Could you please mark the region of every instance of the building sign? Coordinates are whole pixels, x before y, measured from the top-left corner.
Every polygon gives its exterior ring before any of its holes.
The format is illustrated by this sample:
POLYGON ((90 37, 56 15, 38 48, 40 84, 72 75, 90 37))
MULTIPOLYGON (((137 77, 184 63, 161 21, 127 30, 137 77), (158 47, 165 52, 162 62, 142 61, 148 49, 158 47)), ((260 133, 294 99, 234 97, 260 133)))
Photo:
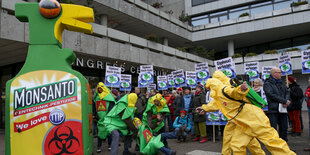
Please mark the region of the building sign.
POLYGON ((236 76, 235 68, 235 64, 232 59, 231 57, 227 57, 229 58, 225 58, 220 60, 214 61, 216 68, 216 70, 221 70, 227 77, 231 78, 235 78, 236 76))
MULTIPOLYGON (((120 67, 122 73, 128 72, 132 74, 139 74, 140 72, 140 66, 127 65, 124 63, 119 63, 118 61, 112 62, 108 62, 99 60, 82 58, 77 58, 73 64, 73 66, 82 67, 92 68, 95 69, 100 69, 104 70, 106 65, 111 66, 120 67)), ((161 75, 167 75, 167 72, 161 70, 155 69, 153 71, 154 76, 161 75)))
POLYGON ((206 62, 202 63, 195 64, 195 68, 196 76, 198 82, 202 82, 206 81, 209 77, 209 70, 208 63, 206 62))
POLYGON ((306 50, 302 51, 302 74, 309 74, 310 72, 310 50, 306 50))
POLYGON ((158 90, 167 90, 168 89, 167 80, 167 76, 157 76, 157 82, 158 90))
POLYGON ((286 54, 284 55, 283 55, 278 58, 279 68, 280 68, 282 72, 282 76, 287 75, 291 75, 292 73, 292 68, 291 59, 290 55, 286 54))
POLYGON ((186 75, 185 73, 186 77, 186 82, 187 86, 189 86, 191 88, 195 88, 197 84, 196 76, 196 72, 192 71, 186 71, 186 75))
POLYGON ((246 62, 248 63, 244 63, 244 68, 245 74, 249 76, 249 81, 253 81, 258 78, 259 78, 259 62, 246 62))
POLYGON ((175 85, 178 89, 178 87, 182 87, 186 86, 186 83, 184 75, 183 69, 175 71, 172 72, 172 74, 174 79, 175 85))
POLYGON ((106 66, 105 84, 107 87, 111 87, 118 88, 120 87, 120 82, 121 68, 119 67, 110 66, 106 66))
POLYGON ((175 84, 174 79, 172 74, 168 74, 167 76, 168 84, 168 88, 174 88, 175 86, 175 84))
POLYGON ((265 82, 265 80, 269 78, 270 76, 270 70, 276 66, 263 66, 262 69, 262 81, 265 82))
POLYGON ((131 91, 132 80, 132 76, 129 74, 121 74, 120 79, 120 91, 131 91))

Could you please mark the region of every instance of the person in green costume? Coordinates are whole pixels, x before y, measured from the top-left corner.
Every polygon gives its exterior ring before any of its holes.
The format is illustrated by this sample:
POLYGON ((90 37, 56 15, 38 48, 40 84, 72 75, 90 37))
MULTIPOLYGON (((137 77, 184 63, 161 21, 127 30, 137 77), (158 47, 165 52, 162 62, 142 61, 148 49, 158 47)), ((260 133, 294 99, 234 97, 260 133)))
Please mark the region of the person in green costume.
MULTIPOLYGON (((98 125, 98 136, 97 153, 101 152, 102 139, 107 138, 103 136, 106 129, 104 127, 103 123, 105 118, 107 114, 113 107, 115 103, 115 99, 113 95, 111 93, 109 89, 105 86, 103 82, 99 82, 97 86, 95 95, 94 96, 94 101, 96 106, 96 110, 98 118, 97 127, 98 125)), ((111 138, 109 135, 108 138, 109 147, 110 149, 111 142, 111 138)))
POLYGON ((153 130, 149 127, 144 125, 139 118, 135 117, 133 121, 133 122, 135 126, 137 130, 138 128, 138 136, 136 140, 137 144, 138 144, 140 149, 140 153, 150 155, 155 155, 158 153, 158 149, 166 155, 175 155, 177 151, 173 151, 165 147, 164 146, 163 142, 161 140, 161 134, 157 136, 153 136, 152 131, 153 130))
POLYGON ((120 133, 124 136, 124 150, 123 155, 128 155, 135 154, 128 151, 130 150, 128 150, 131 146, 132 137, 136 138, 137 133, 137 129, 135 128, 132 119, 133 121, 135 110, 135 105, 137 101, 137 96, 135 93, 131 93, 124 96, 118 101, 112 109, 106 116, 103 122, 104 130, 102 137, 104 140, 110 133, 112 136, 111 151, 111 155, 116 155, 118 154, 118 150, 120 133))
POLYGON ((167 105, 167 101, 163 98, 161 94, 157 93, 159 94, 157 94, 149 99, 148 102, 146 109, 143 114, 143 118, 142 122, 150 127, 153 131, 155 135, 159 135, 158 134, 163 132, 164 128, 164 125, 163 114, 168 113, 170 113, 169 109, 167 105))

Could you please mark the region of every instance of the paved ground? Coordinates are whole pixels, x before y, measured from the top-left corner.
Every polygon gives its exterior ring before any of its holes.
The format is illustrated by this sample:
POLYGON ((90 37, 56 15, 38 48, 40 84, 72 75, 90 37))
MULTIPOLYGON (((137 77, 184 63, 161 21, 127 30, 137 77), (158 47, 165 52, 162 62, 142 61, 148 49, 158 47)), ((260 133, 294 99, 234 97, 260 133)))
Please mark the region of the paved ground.
MULTIPOLYGON (((168 140, 169 145, 172 149, 176 150, 178 155, 186 154, 189 155, 220 155, 219 151, 220 153, 222 146, 222 137, 220 137, 220 139, 214 143, 214 142, 209 141, 203 144, 201 144, 197 142, 191 142, 189 139, 187 142, 183 143, 176 143, 176 140, 168 140)), ((292 150, 295 150, 298 155, 310 155, 310 152, 304 152, 303 149, 308 146, 309 142, 310 144, 310 139, 308 138, 309 132, 308 134, 309 129, 308 122, 308 117, 306 112, 303 112, 303 119, 305 127, 303 131, 302 136, 298 137, 294 137, 288 136, 289 141, 288 142, 289 145, 292 150)), ((5 150, 4 145, 4 130, 0 130, 0 155, 3 155, 5 150)), ((100 154, 94 153, 96 155, 102 155, 109 154, 108 152, 106 143, 104 143, 102 147, 103 152, 99 153, 100 154)), ((123 147, 122 143, 121 142, 120 150, 119 154, 121 154, 123 147)), ((271 155, 270 154, 266 149, 263 145, 264 150, 265 150, 267 155, 271 155)), ((97 140, 95 138, 94 140, 94 144, 97 144, 97 140)), ((134 152, 134 147, 133 146, 130 150, 134 152)), ((134 141, 132 146, 136 145, 134 141)), ((94 150, 98 149, 95 146, 94 150)))

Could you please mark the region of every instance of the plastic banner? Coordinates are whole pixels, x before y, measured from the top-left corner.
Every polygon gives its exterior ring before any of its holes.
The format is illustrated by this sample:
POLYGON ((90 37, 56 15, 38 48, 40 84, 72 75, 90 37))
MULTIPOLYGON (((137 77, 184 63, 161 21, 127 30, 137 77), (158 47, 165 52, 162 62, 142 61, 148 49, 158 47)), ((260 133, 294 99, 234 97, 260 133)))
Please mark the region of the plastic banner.
POLYGON ((140 73, 138 77, 138 87, 140 88, 144 88, 148 87, 149 83, 147 81, 143 81, 141 78, 143 75, 140 73))
POLYGON ((302 74, 309 74, 310 72, 310 50, 306 50, 302 51, 302 74))
POLYGON ((207 120, 206 121, 206 125, 226 125, 227 123, 227 118, 223 115, 221 111, 215 111, 217 112, 212 112, 206 113, 207 120))
POLYGON ((148 91, 153 90, 151 89, 156 90, 156 84, 149 84, 148 89, 148 91))
POLYGON ((158 90, 167 90, 168 89, 167 80, 167 76, 157 76, 157 82, 158 90))
POLYGON ((172 72, 172 73, 175 83, 175 85, 178 89, 178 87, 182 87, 186 86, 186 83, 184 75, 183 69, 175 71, 172 72))
POLYGON ((153 65, 141 65, 140 68, 140 73, 139 75, 142 81, 144 81, 148 83, 153 83, 154 81, 153 65))
POLYGON ((291 75, 292 73, 292 68, 291 59, 290 55, 286 54, 284 55, 283 55, 278 58, 279 68, 280 68, 282 72, 282 76, 287 75, 291 75))
POLYGON ((258 78, 259 78, 259 62, 246 62, 248 63, 244 63, 244 68, 245 74, 249 76, 249 81, 253 81, 258 78))
POLYGON ((174 88, 175 86, 175 84, 174 79, 172 74, 168 74, 167 77, 168 84, 168 88, 174 88))
POLYGON ((227 77, 231 78, 235 78, 236 76, 235 68, 235 64, 232 59, 231 57, 227 57, 229 58, 225 58, 220 60, 214 61, 216 68, 216 70, 221 70, 227 77))
POLYGON ((261 87, 261 97, 266 101, 267 105, 264 107, 263 106, 263 111, 268 111, 268 104, 265 93, 263 89, 263 87, 261 87))
POLYGON ((197 84, 196 76, 196 72, 192 71, 186 71, 185 77, 186 75, 186 82, 187 86, 191 88, 195 88, 197 84))
POLYGON ((270 70, 276 66, 263 66, 262 69, 262 81, 265 82, 265 80, 269 78, 270 76, 270 70))
POLYGON ((132 75, 128 74, 121 74, 120 81, 120 91, 131 91, 132 77, 132 75))
POLYGON ((196 78, 198 82, 202 82, 206 81, 209 77, 210 76, 208 64, 207 62, 203 62, 205 63, 201 63, 195 64, 195 66, 196 78))
POLYGON ((105 83, 106 86, 109 87, 119 88, 120 86, 120 81, 121 69, 120 67, 110 66, 107 65, 106 68, 105 83))

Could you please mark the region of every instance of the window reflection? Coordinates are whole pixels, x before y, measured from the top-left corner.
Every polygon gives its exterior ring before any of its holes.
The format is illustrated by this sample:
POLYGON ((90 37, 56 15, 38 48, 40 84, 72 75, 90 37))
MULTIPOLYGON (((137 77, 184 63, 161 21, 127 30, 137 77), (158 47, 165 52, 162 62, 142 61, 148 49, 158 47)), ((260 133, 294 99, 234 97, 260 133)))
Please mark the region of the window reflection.
MULTIPOLYGON (((239 18, 239 16, 243 13, 249 13, 251 16, 259 14, 271 12, 275 10, 285 9, 286 8, 290 8, 290 4, 293 2, 297 2, 299 0, 270 0, 268 1, 262 2, 245 6, 241 6, 236 8, 232 8, 228 10, 217 12, 215 12, 210 14, 206 14, 201 16, 195 17, 192 18, 192 25, 195 26, 202 24, 206 24, 211 23, 222 21, 230 19, 234 19, 239 18)), ((192 0, 193 3, 203 3, 210 2, 215 0, 192 0)))

